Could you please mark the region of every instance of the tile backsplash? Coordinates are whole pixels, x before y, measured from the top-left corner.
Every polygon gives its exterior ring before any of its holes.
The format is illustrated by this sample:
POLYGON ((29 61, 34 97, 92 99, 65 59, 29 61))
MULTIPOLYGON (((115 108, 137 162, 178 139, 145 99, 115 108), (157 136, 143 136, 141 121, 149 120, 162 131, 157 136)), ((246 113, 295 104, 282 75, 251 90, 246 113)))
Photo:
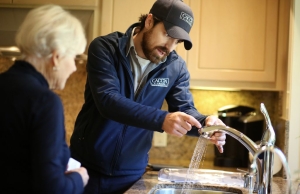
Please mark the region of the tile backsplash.
MULTIPOLYGON (((277 146, 283 150, 284 145, 285 127, 285 122, 280 119, 281 113, 281 96, 280 92, 266 91, 222 91, 200 90, 191 90, 192 94, 193 94, 195 106, 200 113, 208 115, 215 114, 219 108, 226 105, 241 105, 253 107, 259 110, 260 103, 264 103, 270 115, 271 119, 277 138, 276 142, 277 146)), ((71 75, 67 82, 64 90, 60 91, 55 91, 61 98, 63 102, 65 114, 66 136, 67 143, 69 143, 70 137, 72 133, 76 117, 83 103, 83 97, 86 78, 85 64, 77 64, 77 71, 71 75)), ((193 154, 194 148, 198 139, 198 138, 185 136, 180 138, 168 135, 167 146, 165 147, 155 147, 153 146, 149 153, 150 158, 161 160, 190 160, 193 154)), ((11 66, 13 62, 9 59, 0 57, 0 72, 4 71, 11 66)), ((206 152, 206 158, 211 160, 214 156, 214 148, 212 144, 208 144, 206 152)), ((165 102, 162 109, 167 109, 167 106, 165 102)))

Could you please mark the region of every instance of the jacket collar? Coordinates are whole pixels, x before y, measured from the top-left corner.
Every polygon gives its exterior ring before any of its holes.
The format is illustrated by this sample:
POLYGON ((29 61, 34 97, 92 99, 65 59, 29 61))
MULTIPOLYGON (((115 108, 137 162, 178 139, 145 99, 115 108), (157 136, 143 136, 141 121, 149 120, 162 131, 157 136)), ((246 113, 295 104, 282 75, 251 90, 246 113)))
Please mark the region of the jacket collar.
POLYGON ((25 61, 21 60, 17 60, 11 68, 12 71, 25 73, 34 77, 35 77, 42 86, 49 88, 49 85, 47 81, 43 75, 39 72, 29 63, 25 61))

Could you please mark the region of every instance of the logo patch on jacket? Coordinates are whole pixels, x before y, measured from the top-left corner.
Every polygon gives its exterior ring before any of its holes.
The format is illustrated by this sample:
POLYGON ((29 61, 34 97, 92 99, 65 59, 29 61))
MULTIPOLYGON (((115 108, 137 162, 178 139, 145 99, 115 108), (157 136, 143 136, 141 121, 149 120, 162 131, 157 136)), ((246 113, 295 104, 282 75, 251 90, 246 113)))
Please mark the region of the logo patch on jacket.
POLYGON ((164 87, 168 87, 169 83, 169 78, 155 78, 153 79, 152 79, 150 83, 151 83, 151 86, 164 87))

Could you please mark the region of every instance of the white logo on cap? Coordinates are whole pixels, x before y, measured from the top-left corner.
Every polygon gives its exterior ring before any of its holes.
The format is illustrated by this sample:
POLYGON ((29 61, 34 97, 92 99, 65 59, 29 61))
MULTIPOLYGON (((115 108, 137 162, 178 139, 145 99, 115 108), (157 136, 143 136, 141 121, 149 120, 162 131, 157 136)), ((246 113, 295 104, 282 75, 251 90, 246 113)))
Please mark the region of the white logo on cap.
POLYGON ((181 12, 180 17, 180 19, 186 22, 192 27, 193 23, 193 17, 188 14, 184 12, 181 12))

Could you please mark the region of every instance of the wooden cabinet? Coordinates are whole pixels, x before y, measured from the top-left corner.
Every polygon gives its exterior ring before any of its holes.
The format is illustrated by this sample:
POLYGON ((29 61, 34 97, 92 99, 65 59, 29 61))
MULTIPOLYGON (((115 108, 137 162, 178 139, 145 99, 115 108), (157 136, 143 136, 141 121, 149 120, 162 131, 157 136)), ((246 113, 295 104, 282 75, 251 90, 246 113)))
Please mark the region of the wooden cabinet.
POLYGON ((116 31, 125 32, 131 24, 138 22, 139 18, 140 15, 149 13, 151 7, 155 0, 102 0, 101 3, 101 26, 100 33, 101 35, 105 35, 114 31, 116 31))
POLYGON ((194 25, 191 31, 190 35, 193 42, 193 48, 187 52, 182 48, 178 48, 178 51, 186 61, 191 75, 191 88, 228 89, 270 90, 280 90, 284 89, 286 82, 286 78, 288 31, 289 18, 288 1, 282 0, 199 0, 190 0, 185 2, 187 2, 193 10, 194 16, 194 25))
POLYGON ((12 4, 12 1, 14 0, 0 0, 0 4, 12 4))
POLYGON ((13 4, 29 5, 42 4, 47 4, 51 3, 52 4, 56 4, 64 6, 96 6, 97 4, 97 0, 71 0, 73 1, 67 0, 13 0, 13 4))
MULTIPOLYGON (((288 40, 289 18, 289 0, 194 0, 184 0, 192 8, 194 15, 194 24, 190 34, 193 43, 193 47, 190 51, 186 51, 181 44, 176 50, 179 54, 186 60, 191 77, 191 88, 214 89, 257 90, 281 90, 285 88, 286 82, 286 75, 288 40)), ((138 17, 142 14, 148 13, 154 1, 155 0, 149 0, 141 2, 140 0, 102 0, 101 21, 100 34, 103 35, 117 30, 123 32, 133 23, 138 21, 138 17), (125 18, 122 10, 126 10, 126 18, 125 18)))
MULTIPOLYGON (((191 88, 212 89, 257 90, 272 90, 277 91, 285 89, 287 77, 289 15, 290 4, 290 0, 184 0, 193 9, 194 17, 194 24, 190 34, 193 43, 193 47, 189 52, 183 48, 183 44, 179 45, 176 50, 187 63, 188 68, 191 75, 191 88)), ((138 21, 140 15, 148 13, 155 0, 77 0, 73 1, 63 0, 13 0, 13 6, 33 6, 36 4, 53 3, 57 3, 73 10, 90 10, 93 12, 92 16, 87 27, 88 42, 99 35, 104 35, 114 31, 118 31, 125 32, 130 25, 138 21)))
POLYGON ((90 43, 95 37, 99 36, 99 32, 100 4, 101 0, 74 0, 72 1, 68 0, 0 0, 0 15, 5 15, 1 18, 0 16, 0 40, 2 45, 15 45, 12 37, 15 33, 29 10, 40 5, 47 4, 56 4, 61 6, 79 19, 83 25, 84 29, 85 29, 88 43, 90 43), (6 3, 8 1, 10 2, 10 4, 6 3))

